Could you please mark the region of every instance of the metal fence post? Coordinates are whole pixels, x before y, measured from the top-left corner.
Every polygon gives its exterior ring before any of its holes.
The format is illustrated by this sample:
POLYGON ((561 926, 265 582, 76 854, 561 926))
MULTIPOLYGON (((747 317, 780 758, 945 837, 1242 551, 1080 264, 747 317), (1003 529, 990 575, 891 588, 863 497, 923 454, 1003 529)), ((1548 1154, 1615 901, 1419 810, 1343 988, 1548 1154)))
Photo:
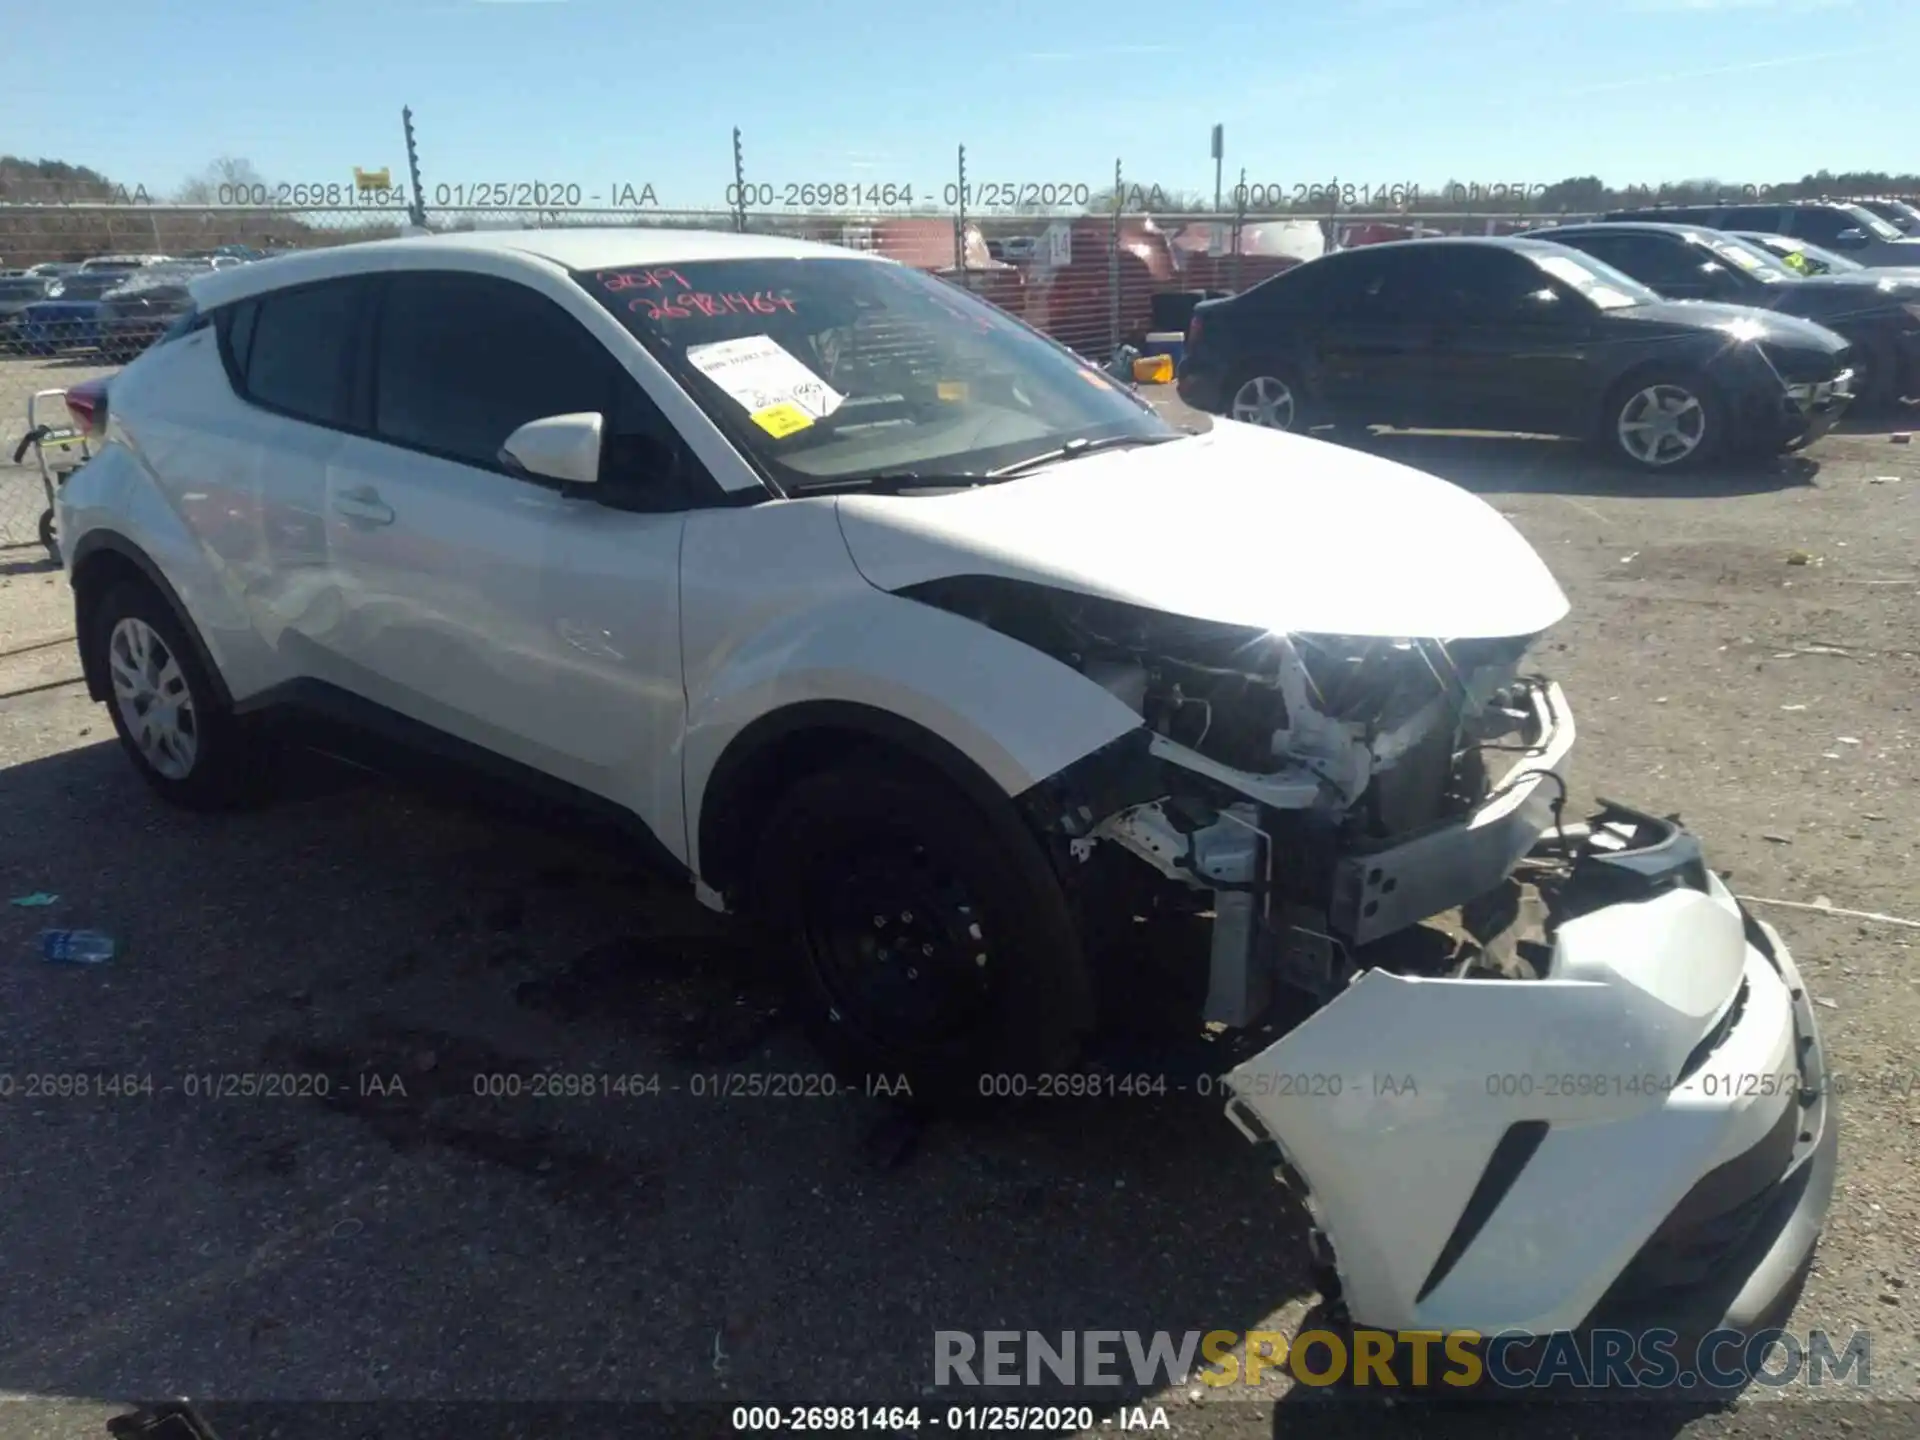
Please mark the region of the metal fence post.
POLYGON ((734 189, 733 217, 736 233, 744 233, 746 228, 746 199, 741 131, 738 127, 733 127, 732 134, 734 189))
POLYGON ((1236 199, 1233 235, 1231 288, 1237 293, 1241 290, 1242 271, 1243 235, 1245 222, 1247 193, 1245 168, 1243 166, 1235 193, 1236 199))
POLYGON ((1121 308, 1120 247, 1121 214, 1124 203, 1123 172, 1121 159, 1116 158, 1115 171, 1114 206, 1110 221, 1108 279, 1109 287, 1109 360, 1118 356, 1120 343, 1121 308))
POLYGON ((957 184, 956 199, 957 205, 954 222, 955 268, 960 271, 963 287, 970 289, 967 276, 966 235, 967 213, 967 174, 965 145, 961 143, 957 149, 957 184))
POLYGON ((410 222, 423 230, 426 226, 424 190, 419 167, 416 138, 410 107, 403 107, 402 115, 405 146, 413 202, 410 207, 410 222))

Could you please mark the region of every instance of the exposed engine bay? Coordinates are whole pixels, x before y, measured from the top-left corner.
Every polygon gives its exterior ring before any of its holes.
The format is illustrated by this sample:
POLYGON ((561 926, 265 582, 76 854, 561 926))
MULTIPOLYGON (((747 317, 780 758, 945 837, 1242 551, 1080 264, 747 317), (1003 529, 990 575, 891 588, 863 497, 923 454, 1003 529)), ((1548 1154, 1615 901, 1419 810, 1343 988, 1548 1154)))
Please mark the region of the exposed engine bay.
MULTIPOLYGON (((1519 673, 1531 636, 1472 641, 1272 633, 1187 619, 1103 598, 972 578, 944 584, 938 602, 1068 662, 1142 716, 1143 728, 1064 771, 1027 798, 1038 822, 1066 844, 1070 866, 1107 844, 1124 850, 1205 905, 1213 917, 1206 1020, 1234 1027, 1249 1025, 1268 1007, 1276 979, 1327 999, 1372 963, 1377 942, 1497 890, 1559 815, 1566 788, 1559 774, 1573 740, 1573 725, 1557 685, 1519 673)), ((1483 973, 1524 976, 1527 968, 1509 949, 1483 973)))

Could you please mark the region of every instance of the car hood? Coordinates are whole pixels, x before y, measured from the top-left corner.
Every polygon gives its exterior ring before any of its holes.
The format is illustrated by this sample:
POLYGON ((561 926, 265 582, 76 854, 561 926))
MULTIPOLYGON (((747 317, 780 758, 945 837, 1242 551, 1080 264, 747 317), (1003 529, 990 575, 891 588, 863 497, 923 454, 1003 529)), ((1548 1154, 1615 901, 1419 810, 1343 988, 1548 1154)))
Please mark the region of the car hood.
POLYGON ((1738 327, 1753 340, 1779 346, 1794 346, 1836 355, 1847 348, 1847 341, 1818 323, 1795 316, 1757 307, 1698 300, 1667 300, 1609 312, 1613 318, 1642 323, 1696 329, 1738 327))
POLYGON ((1782 309, 1795 315, 1816 316, 1861 312, 1920 301, 1920 270, 1909 272, 1904 269, 1889 268, 1873 271, 1807 277, 1777 286, 1782 309))
POLYGON ((870 583, 890 591, 931 580, 972 573, 1022 579, 1188 617, 1279 632, 1468 639, 1538 634, 1566 615, 1568 601, 1539 555, 1500 513, 1468 491, 1404 465, 1324 442, 1217 419, 1211 432, 1172 443, 1093 455, 997 484, 955 492, 840 497, 839 518, 853 561, 870 583))

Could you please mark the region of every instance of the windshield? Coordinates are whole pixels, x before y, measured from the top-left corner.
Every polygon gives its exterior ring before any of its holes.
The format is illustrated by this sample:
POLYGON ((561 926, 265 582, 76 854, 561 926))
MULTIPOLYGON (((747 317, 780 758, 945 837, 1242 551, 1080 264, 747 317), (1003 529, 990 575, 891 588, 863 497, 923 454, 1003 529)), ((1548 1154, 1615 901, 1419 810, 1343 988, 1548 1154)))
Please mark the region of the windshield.
POLYGON ((1896 241, 1905 238, 1902 232, 1893 224, 1861 206, 1848 204, 1839 207, 1856 220, 1860 227, 1873 236, 1882 240, 1896 241))
POLYGON ((1717 258, 1764 283, 1781 283, 1799 279, 1797 272, 1779 257, 1760 246, 1736 236, 1713 232, 1700 237, 1717 258))
POLYGON ((1804 273, 1817 274, 1858 272, 1866 268, 1858 262, 1823 247, 1784 236, 1765 234, 1742 234, 1739 238, 1748 240, 1781 257, 1789 267, 1800 270, 1804 264, 1804 273), (1801 264, 1796 264, 1793 257, 1799 257, 1801 264))
POLYGON ((1896 228, 1903 228, 1903 234, 1912 235, 1915 228, 1920 228, 1920 210, 1900 200, 1873 200, 1853 202, 1894 224, 1896 228))
POLYGON ((1650 289, 1624 273, 1582 252, 1569 250, 1565 253, 1539 254, 1533 256, 1542 270, 1571 287, 1600 309, 1611 310, 1658 302, 1660 297, 1650 289))
POLYGON ((889 476, 973 476, 1081 441, 1160 440, 1179 433, 1115 382, 999 310, 932 276, 903 266, 854 258, 764 258, 607 269, 575 275, 584 288, 622 321, 743 451, 783 484, 889 476))

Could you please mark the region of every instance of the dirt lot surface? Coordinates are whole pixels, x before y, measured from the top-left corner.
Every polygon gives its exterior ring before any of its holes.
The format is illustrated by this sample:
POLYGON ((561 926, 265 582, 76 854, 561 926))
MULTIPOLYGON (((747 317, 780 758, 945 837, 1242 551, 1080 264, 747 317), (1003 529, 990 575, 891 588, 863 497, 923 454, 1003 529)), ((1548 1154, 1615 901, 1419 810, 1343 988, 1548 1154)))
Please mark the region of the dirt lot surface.
MULTIPOLYGON (((1212 1104, 1191 1097, 1040 1104, 1007 1118, 914 1126, 882 1098, 714 1098, 725 1075, 808 1075, 818 1066, 779 1008, 777 980, 722 925, 599 842, 313 760, 293 768, 286 797, 262 812, 209 820, 166 811, 142 787, 78 684, 65 585, 32 548, 0 549, 0 846, 7 895, 57 894, 45 909, 0 905, 0 989, 8 1094, 0 1108, 0 1393, 64 1399, 0 1410, 0 1428, 94 1437, 128 1399, 183 1394, 227 1400, 694 1401, 977 1404, 984 1394, 931 1390, 935 1329, 1295 1330, 1312 1304, 1298 1213, 1212 1104), (476 1082, 543 1071, 640 1077, 639 1092, 577 1100, 475 1095, 476 1082), (44 964, 35 937, 48 924, 105 928, 124 950, 97 969, 44 964), (330 1098, 207 1097, 222 1075, 327 1073, 330 1098), (153 1094, 60 1096, 57 1077, 86 1070, 151 1080, 153 1094)), ((1920 918, 1920 463, 1882 434, 1857 434, 1766 469, 1651 483, 1592 466, 1569 447, 1398 437, 1377 448, 1480 490, 1537 544, 1575 603, 1537 658, 1566 685, 1582 729, 1575 799, 1599 793, 1684 815, 1739 893, 1920 918)), ((1125 1401, 1164 1406, 1174 1435, 1354 1434, 1751 1435, 1902 1433, 1915 1428, 1920 1290, 1920 977, 1916 928, 1770 908, 1816 994, 1833 1066, 1847 1078, 1840 1191, 1794 1327, 1872 1331, 1871 1389, 1754 1389, 1731 1411, 1571 1403, 1543 1412, 1329 1400, 1323 1391, 1176 1389, 1125 1401)), ((1223 563, 1284 564, 1288 538, 1225 535, 1223 563)), ((400 1433, 397 1411, 361 1412, 338 1433, 400 1433)), ((1343 545, 1364 573, 1366 536, 1296 538, 1343 545)), ((407 1433, 457 1433, 444 1417, 407 1433)))

